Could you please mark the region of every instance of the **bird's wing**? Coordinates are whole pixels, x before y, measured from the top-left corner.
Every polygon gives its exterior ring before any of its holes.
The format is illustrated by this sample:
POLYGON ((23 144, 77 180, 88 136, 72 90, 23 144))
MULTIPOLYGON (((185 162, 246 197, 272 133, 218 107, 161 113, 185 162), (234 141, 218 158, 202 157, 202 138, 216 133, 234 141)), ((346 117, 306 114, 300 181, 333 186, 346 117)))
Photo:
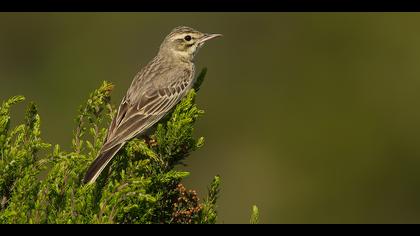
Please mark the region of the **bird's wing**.
POLYGON ((140 134, 152 126, 171 110, 181 99, 189 88, 191 79, 186 78, 183 80, 179 80, 170 84, 167 86, 163 86, 157 89, 152 89, 147 91, 140 97, 139 101, 135 102, 128 100, 125 97, 119 108, 116 116, 112 122, 109 130, 107 140, 101 151, 106 151, 121 143, 122 143, 140 134))

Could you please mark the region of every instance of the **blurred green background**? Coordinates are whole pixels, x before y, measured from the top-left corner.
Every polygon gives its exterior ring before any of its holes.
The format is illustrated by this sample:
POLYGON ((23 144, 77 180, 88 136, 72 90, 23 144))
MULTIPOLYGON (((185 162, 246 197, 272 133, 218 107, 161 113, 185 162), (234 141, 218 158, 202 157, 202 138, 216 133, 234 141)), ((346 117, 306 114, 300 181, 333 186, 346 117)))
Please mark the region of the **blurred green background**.
MULTIPOLYGON (((197 123, 196 135, 206 137, 206 145, 187 159, 188 167, 179 167, 192 172, 186 183, 187 187, 197 189, 202 197, 214 174, 220 174, 223 182, 219 206, 219 223, 248 223, 252 204, 260 207, 260 223, 420 223, 420 42, 420 14, 416 13, 0 13, 0 100, 20 93, 39 105, 45 139, 69 149, 74 120, 78 107, 104 79, 117 84, 113 94, 113 103, 118 105, 136 72, 154 56, 164 36, 175 26, 188 25, 204 32, 221 33, 226 37, 209 42, 200 52, 197 58, 197 68, 207 66, 209 70, 197 101, 207 114, 197 123)), ((20 105, 12 112, 16 121, 21 121, 24 106, 20 105)))

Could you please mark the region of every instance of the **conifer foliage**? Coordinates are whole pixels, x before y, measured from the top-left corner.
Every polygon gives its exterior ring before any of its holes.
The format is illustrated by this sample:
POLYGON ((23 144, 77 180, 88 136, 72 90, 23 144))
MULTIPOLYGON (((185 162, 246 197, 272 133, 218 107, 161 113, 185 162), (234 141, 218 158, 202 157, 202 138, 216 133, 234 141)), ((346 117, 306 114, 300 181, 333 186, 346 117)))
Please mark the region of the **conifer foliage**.
MULTIPOLYGON (((145 139, 133 139, 124 146, 94 184, 83 184, 82 179, 89 165, 96 157, 104 141, 108 125, 115 113, 115 108, 111 104, 111 92, 114 86, 108 82, 103 82, 101 86, 91 93, 86 103, 80 107, 73 134, 71 151, 62 150, 59 145, 53 145, 46 142, 41 138, 41 120, 36 105, 32 103, 28 105, 24 123, 12 128, 10 124, 10 110, 12 106, 25 100, 23 96, 15 96, 3 102, 0 109, 0 223, 215 223, 217 219, 216 204, 220 183, 220 176, 215 176, 208 189, 207 197, 200 201, 195 191, 186 189, 181 182, 189 173, 173 169, 193 151, 203 146, 205 140, 201 137, 197 139, 193 137, 194 123, 204 112, 195 105, 194 101, 199 85, 194 87, 169 115, 159 122, 155 130, 145 139)), ((203 70, 196 80, 201 84, 207 70, 203 70)))

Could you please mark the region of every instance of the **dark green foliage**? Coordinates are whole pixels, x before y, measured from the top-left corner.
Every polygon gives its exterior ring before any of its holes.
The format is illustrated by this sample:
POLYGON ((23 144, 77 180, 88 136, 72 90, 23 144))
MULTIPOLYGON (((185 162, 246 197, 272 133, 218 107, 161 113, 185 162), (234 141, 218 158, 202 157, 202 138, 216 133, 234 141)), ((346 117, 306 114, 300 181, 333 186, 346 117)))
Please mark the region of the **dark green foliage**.
POLYGON ((40 119, 35 105, 31 103, 26 111, 25 123, 17 126, 10 131, 10 117, 9 112, 11 105, 24 100, 23 96, 18 96, 5 101, 0 109, 0 131, 1 143, 0 150, 1 154, 0 165, 0 189, 1 207, 0 222, 20 223, 31 222, 31 215, 36 203, 36 197, 41 185, 38 179, 39 173, 45 168, 46 161, 43 159, 37 160, 37 152, 43 149, 47 149, 50 145, 43 142, 40 137, 40 119))
MULTIPOLYGON (((205 139, 193 137, 193 123, 204 113, 194 104, 195 92, 193 88, 168 117, 158 124, 155 132, 144 139, 134 139, 128 142, 94 184, 85 185, 81 182, 89 164, 93 161, 102 145, 106 134, 106 129, 115 112, 110 103, 110 95, 113 85, 105 81, 101 86, 90 95, 88 101, 79 110, 74 131, 71 151, 62 151, 58 145, 53 146, 44 142, 40 137, 40 117, 34 104, 30 104, 26 113, 25 123, 11 129, 9 111, 11 106, 25 99, 21 96, 13 97, 3 103, 0 109, 0 150, 1 154, 0 165, 0 223, 216 223, 216 202, 220 184, 220 179, 217 175, 210 186, 208 195, 203 202, 200 202, 195 191, 186 189, 180 182, 190 173, 174 170, 175 165, 181 163, 190 153, 203 145, 205 139)), ((203 80, 205 71, 200 74, 195 88, 197 89, 203 80)))
POLYGON ((201 219, 200 223, 216 223, 217 217, 216 207, 216 202, 218 197, 220 185, 220 178, 219 176, 215 176, 213 181, 210 186, 208 190, 208 196, 203 205, 203 209, 201 213, 201 219))

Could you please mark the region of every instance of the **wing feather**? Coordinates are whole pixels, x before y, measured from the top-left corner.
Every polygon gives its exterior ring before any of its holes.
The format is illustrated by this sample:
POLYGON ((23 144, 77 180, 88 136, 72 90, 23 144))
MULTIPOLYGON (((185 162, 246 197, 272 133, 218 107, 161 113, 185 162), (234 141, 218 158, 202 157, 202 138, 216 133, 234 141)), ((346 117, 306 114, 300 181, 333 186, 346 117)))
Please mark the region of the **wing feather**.
POLYGON ((119 109, 118 113, 113 122, 114 126, 111 125, 107 140, 102 149, 102 151, 106 151, 121 143, 133 138, 142 133, 152 126, 171 110, 182 98, 184 95, 188 86, 185 85, 186 81, 180 81, 180 82, 172 84, 172 86, 150 91, 150 92, 144 95, 141 100, 137 103, 130 104, 126 102, 121 104, 123 107, 119 109))
POLYGON ((116 115, 112 121, 108 131, 106 140, 98 156, 88 169, 84 181, 87 182, 94 182, 108 163, 126 142, 134 137, 143 133, 160 120, 164 116, 179 102, 189 89, 193 83, 194 69, 193 63, 190 68, 180 68, 168 66, 161 62, 162 58, 156 57, 144 68, 136 75, 126 95, 123 99, 119 107, 116 115), (169 84, 168 81, 174 81, 169 84))

